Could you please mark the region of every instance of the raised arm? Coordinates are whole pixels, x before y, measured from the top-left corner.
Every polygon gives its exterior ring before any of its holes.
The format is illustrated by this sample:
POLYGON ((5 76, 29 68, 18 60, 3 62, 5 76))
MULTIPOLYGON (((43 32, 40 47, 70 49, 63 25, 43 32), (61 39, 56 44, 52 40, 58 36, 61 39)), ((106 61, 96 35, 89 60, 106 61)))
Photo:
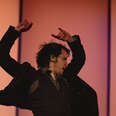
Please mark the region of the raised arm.
POLYGON ((81 43, 80 38, 78 35, 71 36, 69 33, 64 30, 60 28, 59 27, 60 33, 59 31, 58 35, 51 35, 54 37, 63 41, 67 42, 70 48, 71 48, 72 54, 72 59, 70 63, 69 63, 67 68, 66 68, 64 72, 64 76, 67 78, 71 78, 76 76, 80 71, 85 62, 86 57, 85 54, 83 47, 81 43))
POLYGON ((67 68, 66 69, 64 73, 65 75, 69 76, 69 75, 73 77, 77 75, 79 73, 85 62, 86 57, 85 54, 84 49, 81 43, 80 38, 78 35, 75 35, 71 37, 75 39, 76 40, 72 42, 68 42, 68 44, 70 47, 72 51, 72 59, 70 63, 69 63, 67 68))
POLYGON ((7 72, 11 75, 11 76, 16 77, 22 74, 22 69, 24 72, 25 67, 27 67, 27 63, 26 63, 23 65, 21 65, 16 61, 9 55, 10 50, 16 39, 16 38, 20 36, 21 32, 25 32, 29 30, 32 25, 32 23, 29 23, 26 19, 25 21, 21 23, 17 26, 16 27, 10 26, 7 31, 2 38, 0 42, 0 55, 1 53, 0 62, 0 66, 7 72))

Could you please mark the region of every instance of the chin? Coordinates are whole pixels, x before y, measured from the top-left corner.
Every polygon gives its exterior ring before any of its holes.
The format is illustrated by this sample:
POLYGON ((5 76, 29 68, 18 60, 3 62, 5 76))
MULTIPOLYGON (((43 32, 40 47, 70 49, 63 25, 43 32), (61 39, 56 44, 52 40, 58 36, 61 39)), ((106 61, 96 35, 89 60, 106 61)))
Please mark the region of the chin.
POLYGON ((63 73, 64 72, 59 72, 58 75, 62 75, 63 73))
POLYGON ((63 71, 59 71, 58 73, 57 71, 57 75, 61 76, 63 73, 63 71))

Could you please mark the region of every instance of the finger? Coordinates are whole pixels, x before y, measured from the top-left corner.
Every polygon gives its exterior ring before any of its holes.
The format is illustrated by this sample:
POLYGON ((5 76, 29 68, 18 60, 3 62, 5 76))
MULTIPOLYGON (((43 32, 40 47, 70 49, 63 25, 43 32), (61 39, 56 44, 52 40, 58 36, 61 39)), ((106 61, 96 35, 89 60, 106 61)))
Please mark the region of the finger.
POLYGON ((26 30, 28 30, 32 27, 33 23, 30 23, 26 25, 26 30))
POLYGON ((54 36, 52 37, 58 38, 58 39, 63 37, 65 35, 61 32, 60 31, 57 35, 51 34, 54 36))
POLYGON ((62 37, 54 35, 55 34, 51 34, 51 36, 59 40, 65 41, 62 37))
POLYGON ((60 39, 60 36, 52 34, 50 35, 55 38, 60 39))
POLYGON ((32 27, 33 23, 31 22, 32 23, 27 23, 22 25, 22 32, 26 32, 27 31, 32 27))
POLYGON ((26 18, 23 22, 23 24, 28 24, 29 22, 26 18))
POLYGON ((26 20, 25 22, 24 20, 24 26, 27 27, 29 27, 27 26, 31 24, 26 20))
POLYGON ((28 22, 26 19, 24 20, 19 24, 22 26, 26 25, 28 22))
POLYGON ((32 22, 30 22, 26 19, 22 22, 22 26, 23 24, 25 27, 29 27, 27 26, 31 25, 32 22))
POLYGON ((57 28, 64 34, 67 32, 61 28, 57 28))

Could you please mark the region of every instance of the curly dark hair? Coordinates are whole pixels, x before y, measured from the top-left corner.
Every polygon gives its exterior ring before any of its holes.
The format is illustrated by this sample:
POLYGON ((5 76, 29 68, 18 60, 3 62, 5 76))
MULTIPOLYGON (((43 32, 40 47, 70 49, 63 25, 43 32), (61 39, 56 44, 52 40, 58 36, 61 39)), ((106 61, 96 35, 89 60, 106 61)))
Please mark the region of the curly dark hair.
POLYGON ((64 46, 60 44, 54 42, 50 42, 52 43, 49 43, 41 45, 40 50, 37 54, 36 59, 36 63, 37 61, 38 68, 41 67, 47 67, 49 64, 51 54, 52 55, 56 57, 60 55, 61 54, 61 50, 63 49, 69 54, 70 54, 70 50, 64 46))

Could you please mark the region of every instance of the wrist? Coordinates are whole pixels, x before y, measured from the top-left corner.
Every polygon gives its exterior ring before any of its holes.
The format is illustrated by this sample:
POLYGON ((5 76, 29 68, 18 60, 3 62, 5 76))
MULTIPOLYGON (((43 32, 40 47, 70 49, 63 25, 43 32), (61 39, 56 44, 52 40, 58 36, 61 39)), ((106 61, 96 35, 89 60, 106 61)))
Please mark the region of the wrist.
POLYGON ((67 42, 71 43, 77 40, 73 37, 71 37, 67 42))
POLYGON ((21 31, 20 27, 16 26, 18 27, 15 27, 15 30, 19 32, 21 32, 21 31))

